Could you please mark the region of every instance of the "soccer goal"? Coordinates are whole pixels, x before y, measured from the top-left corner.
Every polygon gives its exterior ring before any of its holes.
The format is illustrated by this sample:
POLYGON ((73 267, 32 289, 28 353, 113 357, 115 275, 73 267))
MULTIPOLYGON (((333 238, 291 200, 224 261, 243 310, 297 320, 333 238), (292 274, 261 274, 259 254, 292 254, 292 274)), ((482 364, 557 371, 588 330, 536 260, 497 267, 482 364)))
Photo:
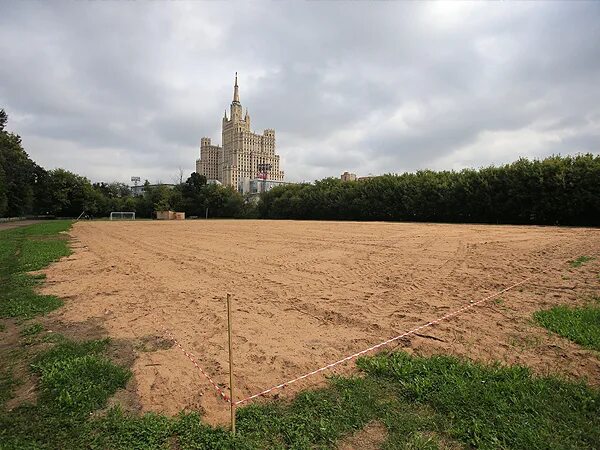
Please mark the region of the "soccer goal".
POLYGON ((135 212, 111 212, 110 215, 110 220, 135 220, 135 212))

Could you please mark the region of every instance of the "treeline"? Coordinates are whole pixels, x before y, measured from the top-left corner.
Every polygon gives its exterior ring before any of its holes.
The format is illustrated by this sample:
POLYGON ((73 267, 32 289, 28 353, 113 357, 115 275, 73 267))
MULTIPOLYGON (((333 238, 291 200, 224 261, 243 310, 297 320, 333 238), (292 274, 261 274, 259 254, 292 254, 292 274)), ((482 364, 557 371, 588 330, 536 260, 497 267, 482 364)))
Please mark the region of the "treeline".
POLYGON ((146 181, 143 195, 135 196, 129 187, 122 183, 92 183, 86 178, 62 169, 46 170, 31 160, 23 148, 21 138, 16 134, 5 131, 8 118, 4 110, 0 110, 0 217, 17 217, 33 215, 47 215, 59 217, 77 217, 83 212, 92 217, 106 217, 113 211, 134 211, 138 217, 151 217, 154 211, 168 209, 186 212, 187 216, 205 216, 208 210, 209 217, 256 217, 256 207, 232 189, 208 184, 205 177, 194 173, 185 181, 174 186, 162 185, 152 186, 146 181))
POLYGON ((557 156, 531 161, 524 159, 503 166, 461 171, 425 171, 375 177, 365 180, 350 182, 329 178, 310 184, 291 184, 275 188, 261 196, 258 206, 232 189, 206 183, 206 177, 193 173, 186 181, 173 186, 163 185, 151 186, 146 181, 143 195, 135 196, 127 185, 120 183, 92 183, 86 178, 62 169, 46 170, 31 160, 23 148, 20 136, 4 130, 8 119, 4 110, 0 110, 0 217, 36 215, 50 215, 60 217, 75 217, 84 212, 93 217, 106 217, 113 211, 134 211, 138 217, 151 217, 154 211, 168 209, 186 212, 186 217, 197 216, 221 217, 283 219, 356 220, 497 223, 517 224, 600 225, 600 157, 591 154, 563 157, 557 156))
POLYGON ((356 220, 490 223, 507 224, 600 225, 600 156, 586 154, 573 157, 554 156, 541 160, 520 159, 512 164, 475 170, 467 169, 460 171, 421 171, 396 175, 387 175, 351 182, 330 178, 311 184, 288 185, 276 188, 261 196, 259 210, 261 218, 282 219, 356 220))

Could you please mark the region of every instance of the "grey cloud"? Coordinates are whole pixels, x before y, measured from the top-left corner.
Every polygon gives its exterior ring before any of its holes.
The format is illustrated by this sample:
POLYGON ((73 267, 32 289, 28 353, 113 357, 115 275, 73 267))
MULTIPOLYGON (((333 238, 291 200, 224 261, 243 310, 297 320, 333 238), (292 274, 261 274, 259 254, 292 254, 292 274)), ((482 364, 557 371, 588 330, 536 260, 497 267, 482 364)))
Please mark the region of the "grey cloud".
POLYGON ((308 180, 352 170, 362 174, 406 171, 446 164, 454 168, 506 162, 524 155, 533 156, 598 150, 600 139, 600 45, 600 5, 592 2, 507 4, 439 3, 239 3, 235 5, 215 3, 67 2, 61 3, 23 2, 10 4, 0 19, 0 105, 10 113, 9 127, 22 134, 31 157, 51 167, 60 165, 95 179, 126 181, 132 173, 153 180, 171 181, 181 166, 187 174, 193 170, 200 137, 207 136, 220 143, 220 120, 231 99, 233 72, 239 71, 242 104, 249 108, 255 130, 274 127, 288 180, 308 180), (516 141, 500 142, 500 136, 512 136, 516 141))

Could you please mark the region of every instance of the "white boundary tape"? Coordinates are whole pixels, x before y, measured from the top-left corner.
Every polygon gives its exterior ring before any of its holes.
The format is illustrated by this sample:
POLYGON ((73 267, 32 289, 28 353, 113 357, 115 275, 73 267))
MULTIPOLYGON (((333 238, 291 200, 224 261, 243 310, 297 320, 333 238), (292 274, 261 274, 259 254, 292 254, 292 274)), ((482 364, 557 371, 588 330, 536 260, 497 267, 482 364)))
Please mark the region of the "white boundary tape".
POLYGON ((356 358, 405 337, 415 333, 423 329, 437 324, 442 321, 447 320, 486 301, 496 297, 516 287, 525 283, 533 278, 533 276, 514 284, 500 291, 475 302, 467 305, 455 311, 413 329, 356 353, 300 376, 235 402, 233 403, 236 405, 242 404, 258 397, 263 396, 275 390, 277 390, 316 374, 332 368, 338 365, 356 358))

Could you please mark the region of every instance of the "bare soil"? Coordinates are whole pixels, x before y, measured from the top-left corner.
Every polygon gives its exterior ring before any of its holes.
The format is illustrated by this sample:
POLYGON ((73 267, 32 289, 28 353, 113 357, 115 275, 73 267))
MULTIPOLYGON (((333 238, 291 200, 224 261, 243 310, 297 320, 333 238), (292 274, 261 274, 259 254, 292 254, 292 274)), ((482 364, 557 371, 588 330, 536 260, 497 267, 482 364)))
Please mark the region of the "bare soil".
POLYGON ((387 436, 387 430, 385 426, 379 422, 371 422, 362 429, 343 439, 336 448, 339 450, 375 450, 380 449, 387 436))
POLYGON ((37 223, 46 222, 42 220, 17 220, 19 221, 0 222, 0 230, 5 230, 15 228, 32 225, 37 223))
MULTIPOLYGON (((71 231, 75 254, 48 268, 44 291, 67 299, 65 306, 51 314, 51 320, 63 327, 89 321, 101 323, 107 335, 120 342, 128 342, 135 355, 133 387, 140 409, 174 414, 182 410, 204 410, 209 423, 227 422, 228 406, 178 347, 169 345, 165 329, 171 331, 181 344, 220 385, 228 385, 226 293, 233 294, 236 399, 240 399, 324 365, 434 319, 533 275, 534 279, 451 320, 427 329, 399 343, 405 350, 425 355, 440 353, 459 355, 477 360, 524 364, 541 374, 557 373, 570 377, 582 377, 596 385, 600 383, 600 360, 597 355, 538 327, 532 321, 532 312, 559 304, 578 304, 591 294, 600 292, 600 229, 572 228, 396 223, 190 220, 166 222, 77 222, 71 231), (577 269, 567 262, 583 254, 597 258, 577 269)), ((273 395, 287 395, 323 382, 324 376, 318 374, 273 395)), ((334 368, 335 373, 352 371, 353 362, 334 368)))

